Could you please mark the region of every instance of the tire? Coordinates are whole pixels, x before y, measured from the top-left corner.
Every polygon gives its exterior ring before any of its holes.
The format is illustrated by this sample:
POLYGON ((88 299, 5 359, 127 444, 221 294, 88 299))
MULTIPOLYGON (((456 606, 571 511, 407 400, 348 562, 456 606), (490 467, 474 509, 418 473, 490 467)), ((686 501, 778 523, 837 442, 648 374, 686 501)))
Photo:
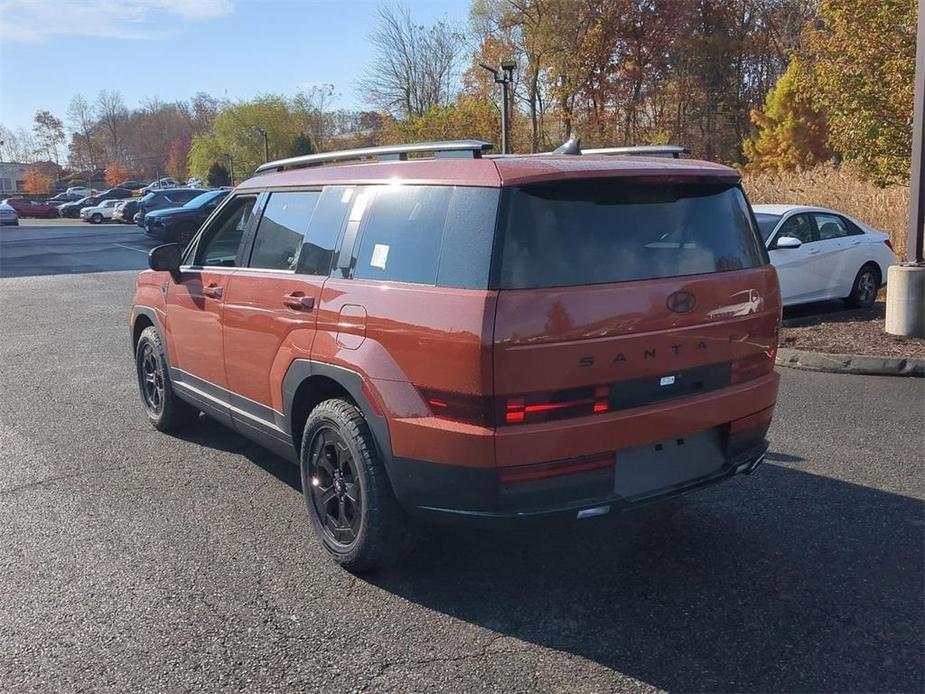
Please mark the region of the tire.
POLYGON ((136 371, 140 395, 146 415, 154 428, 163 432, 176 431, 194 419, 198 413, 191 405, 181 400, 174 394, 167 367, 167 361, 158 331, 155 327, 149 326, 143 330, 136 346, 136 371))
POLYGON ((851 293, 847 299, 848 303, 857 308, 869 308, 875 303, 877 295, 879 291, 881 281, 880 272, 877 266, 871 263, 863 265, 859 271, 853 283, 851 293))
POLYGON ((323 401, 310 413, 304 428, 300 458, 303 494, 314 532, 332 558, 346 570, 356 573, 367 572, 394 565, 401 561, 414 546, 414 537, 408 520, 395 499, 368 425, 359 409, 354 404, 338 399, 323 401))
POLYGON ((91 217, 90 219, 91 223, 97 224, 101 223, 103 219, 102 215, 98 213, 94 213, 91 217))

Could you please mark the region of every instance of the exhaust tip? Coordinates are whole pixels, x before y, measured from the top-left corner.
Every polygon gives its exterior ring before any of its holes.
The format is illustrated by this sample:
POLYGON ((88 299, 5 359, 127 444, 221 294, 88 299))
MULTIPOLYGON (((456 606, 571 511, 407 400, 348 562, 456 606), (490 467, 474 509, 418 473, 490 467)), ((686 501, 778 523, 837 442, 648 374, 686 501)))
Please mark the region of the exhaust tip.
POLYGON ((765 460, 765 455, 763 454, 753 460, 740 465, 736 468, 736 472, 748 475, 755 471, 765 460))
POLYGON ((600 506, 581 510, 577 512, 577 519, 582 519, 600 516, 607 514, 611 509, 611 505, 600 506))

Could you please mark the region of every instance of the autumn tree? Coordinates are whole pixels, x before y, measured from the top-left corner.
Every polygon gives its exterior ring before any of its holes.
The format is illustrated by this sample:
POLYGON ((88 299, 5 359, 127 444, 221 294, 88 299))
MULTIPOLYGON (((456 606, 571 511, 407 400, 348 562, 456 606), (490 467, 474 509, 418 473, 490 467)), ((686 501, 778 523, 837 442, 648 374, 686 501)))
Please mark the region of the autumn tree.
POLYGON ((50 175, 43 173, 38 167, 31 167, 25 172, 23 187, 23 191, 32 195, 46 195, 52 191, 54 184, 54 178, 50 175))
POLYGON ((69 152, 70 163, 74 166, 92 168, 97 158, 96 145, 94 141, 94 131, 96 123, 92 108, 83 96, 78 94, 71 101, 67 112, 68 124, 73 132, 69 152))
POLYGON ((447 106, 455 95, 455 83, 464 39, 460 33, 442 20, 429 25, 417 24, 406 6, 397 5, 379 7, 376 28, 369 38, 375 53, 374 61, 360 84, 369 100, 387 112, 400 117, 420 116, 431 108, 447 106))
POLYGON ((830 144, 833 150, 855 164, 877 184, 906 180, 910 169, 916 37, 916 0, 881 0, 877 2, 859 2, 852 0, 819 0, 817 20, 808 26, 804 59, 812 72, 813 92, 817 106, 827 115, 830 144))
POLYGON ((120 162, 112 162, 105 168, 105 181, 108 186, 115 187, 121 183, 129 179, 130 173, 126 165, 120 162))
POLYGON ((806 169, 826 160, 831 156, 827 145, 826 122, 823 116, 814 108, 811 95, 806 92, 812 87, 807 84, 805 72, 799 60, 792 60, 786 71, 766 98, 764 110, 752 110, 751 118, 757 129, 756 134, 743 142, 743 151, 748 160, 748 168, 752 170, 787 171, 806 169))
POLYGON ((167 159, 165 165, 165 170, 168 175, 179 181, 183 181, 187 179, 188 175, 188 148, 182 140, 174 140, 170 145, 167 159))
POLYGON ((129 113, 122 99, 120 92, 113 90, 100 90, 96 100, 96 115, 99 129, 104 133, 107 153, 110 160, 117 160, 125 155, 122 147, 125 123, 128 119, 129 113))
POLYGON ((47 158, 55 163, 56 167, 60 167, 60 148, 64 143, 66 139, 63 122, 49 111, 45 110, 35 112, 33 130, 39 150, 43 152, 47 158))

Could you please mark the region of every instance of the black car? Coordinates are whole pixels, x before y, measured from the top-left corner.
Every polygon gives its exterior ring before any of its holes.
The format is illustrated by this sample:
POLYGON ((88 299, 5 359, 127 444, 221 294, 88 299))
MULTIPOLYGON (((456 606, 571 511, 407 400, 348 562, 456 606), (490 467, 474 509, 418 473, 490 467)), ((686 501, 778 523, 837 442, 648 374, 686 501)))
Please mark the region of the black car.
POLYGON ((62 192, 48 199, 46 202, 53 205, 59 206, 63 204, 75 202, 83 198, 82 194, 62 192))
POLYGON ((179 207, 205 192, 201 189, 179 188, 169 188, 151 191, 140 198, 135 219, 139 226, 144 227, 144 217, 148 213, 156 210, 179 207))
POLYGON ((144 218, 144 226, 146 234, 161 238, 168 242, 175 242, 185 247, 202 224, 216 207, 221 203, 230 191, 226 190, 209 190, 200 194, 180 207, 161 209, 147 213, 144 218))
POLYGON ((117 185, 119 187, 134 191, 138 190, 144 187, 146 185, 140 181, 134 180, 126 180, 117 185))
POLYGON ((131 197, 131 191, 123 188, 111 188, 97 195, 84 197, 77 201, 65 204, 59 207, 59 212, 62 217, 67 217, 78 218, 82 209, 86 207, 97 205, 104 201, 112 199, 118 199, 131 197))

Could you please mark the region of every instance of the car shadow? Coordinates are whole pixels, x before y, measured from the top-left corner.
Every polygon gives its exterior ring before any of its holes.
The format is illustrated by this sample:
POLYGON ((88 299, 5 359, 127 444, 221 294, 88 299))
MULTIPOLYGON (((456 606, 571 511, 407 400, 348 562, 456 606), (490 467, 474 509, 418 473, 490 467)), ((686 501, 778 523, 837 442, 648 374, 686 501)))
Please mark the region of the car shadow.
MULTIPOLYGON (((631 511, 615 517, 511 530, 481 531, 430 527, 416 550, 400 567, 361 577, 369 583, 423 607, 490 630, 513 641, 497 644, 500 651, 513 650, 523 641, 584 658, 662 689, 688 691, 922 691, 925 641, 923 503, 919 500, 804 472, 787 465, 804 459, 777 451, 757 472, 671 502, 631 511)), ((295 491, 301 491, 297 467, 205 418, 183 437, 197 443, 239 453, 295 491)))
POLYGON ((869 308, 860 309, 852 306, 844 300, 831 300, 798 305, 785 308, 783 312, 783 322, 785 327, 798 327, 804 325, 810 325, 822 320, 829 323, 834 322, 856 321, 860 319, 881 320, 885 318, 885 301, 879 301, 869 308))

